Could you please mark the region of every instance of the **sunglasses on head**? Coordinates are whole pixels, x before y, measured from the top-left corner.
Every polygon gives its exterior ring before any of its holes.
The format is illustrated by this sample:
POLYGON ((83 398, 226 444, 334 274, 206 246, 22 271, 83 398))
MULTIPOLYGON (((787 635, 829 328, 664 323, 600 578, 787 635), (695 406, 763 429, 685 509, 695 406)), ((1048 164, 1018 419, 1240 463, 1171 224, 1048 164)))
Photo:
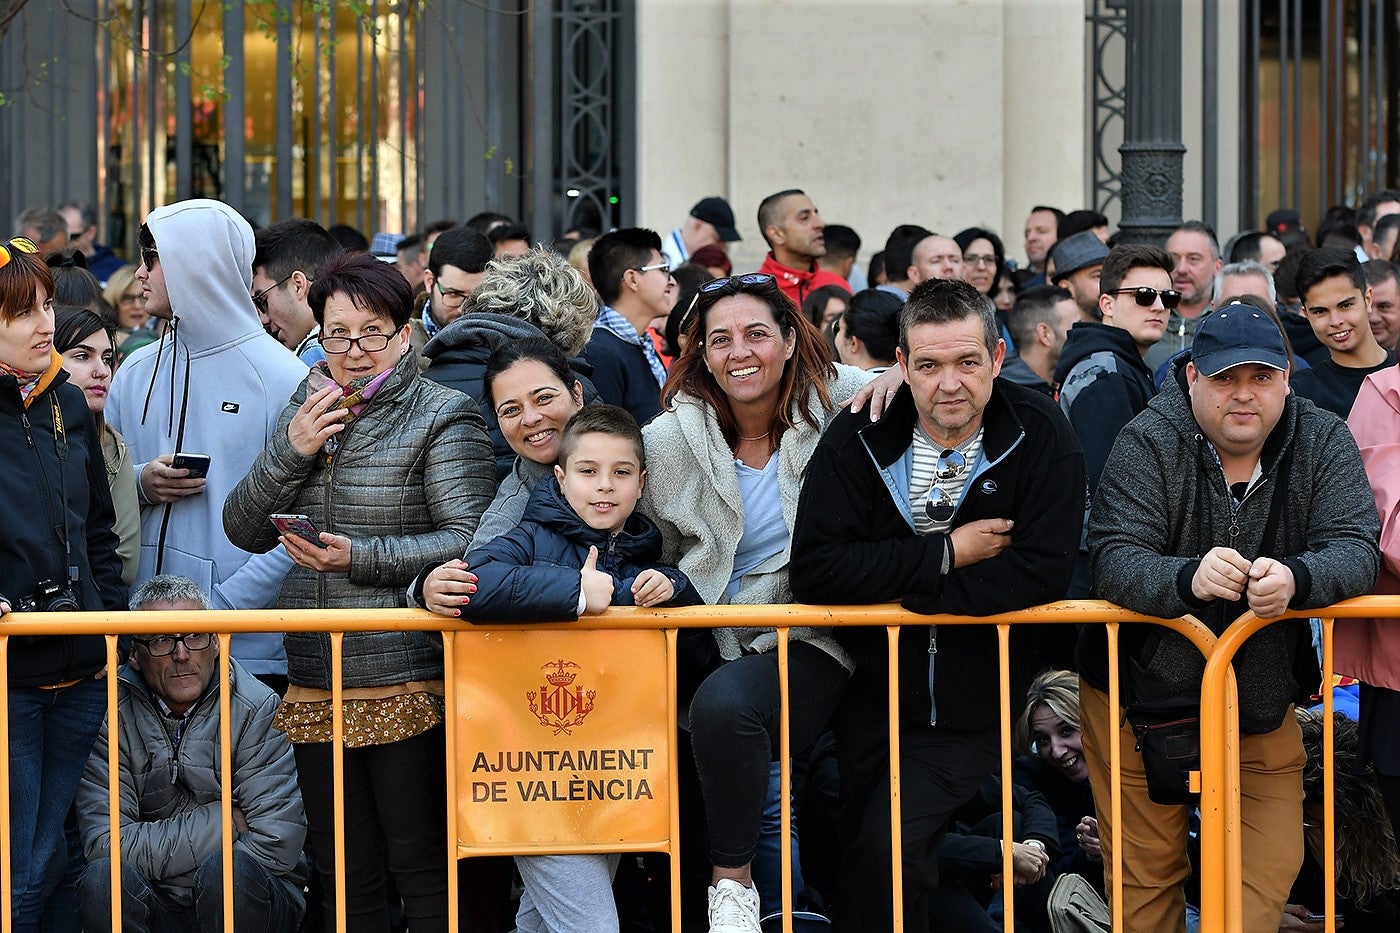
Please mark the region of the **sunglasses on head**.
POLYGON ((716 291, 736 283, 740 285, 760 285, 773 283, 775 279, 772 275, 764 273, 751 273, 715 279, 700 286, 698 292, 703 293, 708 293, 716 291))
POLYGON ((0 247, 0 268, 8 264, 11 260, 15 251, 31 254, 38 253, 38 246, 31 240, 24 237, 14 237, 0 247))
POLYGON ((1137 305, 1144 307, 1151 307, 1159 297, 1164 308, 1168 310, 1174 309, 1179 305, 1182 298, 1182 293, 1174 289, 1161 290, 1145 286, 1133 288, 1123 288, 1112 290, 1111 294, 1132 294, 1137 305))

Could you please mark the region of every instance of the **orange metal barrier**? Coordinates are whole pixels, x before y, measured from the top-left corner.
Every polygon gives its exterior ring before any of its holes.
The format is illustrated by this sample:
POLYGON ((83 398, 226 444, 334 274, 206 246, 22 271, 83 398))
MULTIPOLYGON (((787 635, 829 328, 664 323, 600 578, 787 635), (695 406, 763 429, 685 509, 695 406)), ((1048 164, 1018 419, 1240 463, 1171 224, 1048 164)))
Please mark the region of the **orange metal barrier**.
MULTIPOLYGON (((1132 613, 1101 601, 1065 601, 1019 612, 987 617, 917 615, 893 606, 728 606, 657 610, 619 608, 574 622, 500 626, 470 626, 417 610, 301 610, 36 614, 8 615, 0 627, 0 677, 7 673, 9 636, 93 634, 106 635, 109 671, 115 672, 118 635, 219 632, 223 853, 226 928, 232 929, 232 781, 228 682, 229 636, 234 633, 304 631, 331 632, 334 727, 333 773, 336 865, 344 867, 343 720, 341 674, 343 633, 370 631, 443 631, 445 671, 453 671, 456 633, 503 633, 530 630, 665 630, 672 650, 678 629, 760 625, 777 628, 782 711, 781 748, 781 794, 790 801, 787 675, 788 627, 883 626, 887 631, 891 676, 889 722, 891 751, 898 750, 898 641, 901 625, 997 625, 1000 656, 1000 685, 1003 839, 1012 839, 1011 698, 1007 675, 1011 626, 1029 624, 1107 623, 1110 658, 1115 658, 1121 624, 1163 624, 1191 640, 1208 660, 1202 695, 1201 809, 1202 813, 1202 930, 1208 933, 1240 930, 1237 725, 1233 716, 1235 690, 1229 660, 1247 636, 1267 623, 1247 614, 1217 639, 1195 618, 1164 620, 1132 613)), ((1325 615, 1325 669, 1331 673, 1331 617, 1400 616, 1400 597, 1364 597, 1322 610, 1289 614, 1290 618, 1325 615)), ((120 928, 120 828, 118 742, 109 742, 113 910, 113 929, 120 928)), ((448 840, 454 839, 459 776, 454 758, 457 688, 450 675, 445 679, 448 840)), ((670 777, 671 839, 654 849, 671 853, 672 929, 680 929, 677 793, 674 754, 668 762, 670 777)), ((890 768, 892 867, 901 864, 899 759, 892 753, 890 768)), ((8 879, 11 865, 9 797, 0 793, 0 879, 8 879)), ((1122 826, 1119 748, 1116 740, 1110 747, 1112 819, 1115 834, 1122 826)), ((1326 827, 1329 931, 1333 926, 1331 770, 1327 774, 1326 827)), ((784 933, 791 933, 791 848, 781 846, 784 933)), ((1114 929, 1121 929, 1122 846, 1112 845, 1114 929)), ((117 735, 117 688, 115 676, 108 676, 108 735, 117 735)), ((456 872, 448 865, 448 911, 455 930, 458 902, 456 872)), ((895 930, 902 929, 902 873, 893 870, 895 930)), ((1121 708, 1117 664, 1109 664, 1109 710, 1121 708)), ((12 891, 0 883, 0 927, 10 928, 12 891)), ((344 871, 336 878, 337 930, 345 929, 344 871)), ((0 746, 8 747, 8 694, 0 689, 0 746)), ((562 850, 521 840, 514 850, 521 854, 548 854, 562 850)), ((1331 692, 1325 692, 1327 757, 1331 755, 1331 692)), ((1002 847, 1003 878, 1013 877, 1011 846, 1002 847)), ((8 786, 9 756, 0 754, 0 787, 8 786)), ((1014 897, 1005 898, 1005 925, 1014 925, 1014 897)), ((789 834, 791 817, 786 802, 782 810, 782 831, 789 834)), ((449 863, 461 853, 449 843, 449 863)))

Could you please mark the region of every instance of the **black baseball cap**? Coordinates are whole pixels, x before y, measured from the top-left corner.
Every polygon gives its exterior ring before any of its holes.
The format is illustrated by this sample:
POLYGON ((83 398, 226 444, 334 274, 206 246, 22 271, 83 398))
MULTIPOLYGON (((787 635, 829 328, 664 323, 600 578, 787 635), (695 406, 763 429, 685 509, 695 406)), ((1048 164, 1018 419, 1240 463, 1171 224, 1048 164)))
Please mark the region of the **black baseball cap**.
POLYGON ((1288 355, 1281 329, 1269 316, 1249 304, 1238 302, 1212 312, 1198 325, 1191 349, 1191 359, 1200 375, 1212 377, 1232 367, 1248 363, 1260 364, 1284 372, 1288 371, 1288 355))
POLYGON ((736 228, 734 214, 728 202, 723 197, 714 196, 701 199, 689 213, 694 217, 714 226, 723 240, 727 242, 741 241, 741 237, 736 228))

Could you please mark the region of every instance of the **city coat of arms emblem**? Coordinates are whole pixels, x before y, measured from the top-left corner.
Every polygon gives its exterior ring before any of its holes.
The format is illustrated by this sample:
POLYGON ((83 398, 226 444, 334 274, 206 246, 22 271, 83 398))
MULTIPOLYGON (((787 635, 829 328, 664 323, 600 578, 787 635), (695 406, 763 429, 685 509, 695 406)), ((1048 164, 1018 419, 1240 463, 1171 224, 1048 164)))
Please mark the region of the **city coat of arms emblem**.
POLYGON ((529 708, 543 726, 552 729, 554 735, 564 734, 572 736, 572 729, 583 723, 588 714, 594 709, 596 690, 587 690, 574 683, 580 668, 579 664, 562 658, 545 663, 541 669, 548 671, 538 691, 527 691, 526 695, 529 702, 529 708))

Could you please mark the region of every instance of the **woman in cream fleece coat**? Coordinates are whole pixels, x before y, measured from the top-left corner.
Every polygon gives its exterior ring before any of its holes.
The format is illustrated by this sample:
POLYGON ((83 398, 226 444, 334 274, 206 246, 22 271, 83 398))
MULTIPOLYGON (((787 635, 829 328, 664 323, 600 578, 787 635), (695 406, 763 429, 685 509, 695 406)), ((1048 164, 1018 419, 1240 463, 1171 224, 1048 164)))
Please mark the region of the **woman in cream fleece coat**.
MULTIPOLYGON (((687 573, 707 603, 772 604, 792 601, 787 572, 791 534, 803 472, 824 428, 844 403, 870 378, 865 372, 831 363, 822 337, 767 275, 755 274, 717 280, 702 287, 691 312, 688 347, 674 365, 663 392, 667 408, 644 429, 649 477, 642 506, 663 531, 663 561, 687 573)), ((723 664, 702 683, 690 707, 690 727, 709 829, 713 870, 709 899, 710 928, 759 931, 759 899, 751 870, 778 745, 780 714, 775 631, 770 628, 715 629, 723 664)), ((789 663, 792 752, 801 754, 822 732, 849 675, 851 663, 828 631, 792 629, 789 663)), ((794 857, 794 891, 802 889, 794 857)))

